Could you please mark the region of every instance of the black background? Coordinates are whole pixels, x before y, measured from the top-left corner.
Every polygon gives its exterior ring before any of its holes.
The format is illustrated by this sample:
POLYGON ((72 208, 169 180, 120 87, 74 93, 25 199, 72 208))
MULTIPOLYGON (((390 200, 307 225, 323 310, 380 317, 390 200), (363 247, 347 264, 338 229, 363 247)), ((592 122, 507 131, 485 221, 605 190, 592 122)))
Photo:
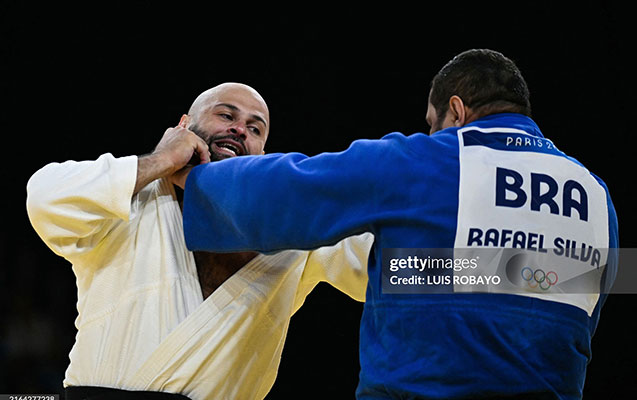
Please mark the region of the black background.
MULTIPOLYGON (((515 60, 530 86, 534 118, 548 138, 607 182, 618 212, 621 247, 635 247, 634 177, 633 124, 634 115, 631 23, 628 10, 608 3, 580 2, 571 4, 514 2, 471 6, 455 3, 445 7, 402 8, 398 2, 357 9, 336 5, 289 4, 285 10, 241 4, 209 4, 209 10, 181 2, 159 8, 151 2, 106 3, 87 6, 39 5, 31 2, 3 2, 0 6, 0 74, 2 146, 2 228, 0 232, 0 393, 18 392, 45 393, 59 392, 74 337, 75 283, 69 264, 49 251, 32 230, 25 211, 26 183, 31 174, 50 161, 93 159, 108 151, 117 156, 150 153, 167 127, 175 126, 199 92, 225 81, 248 83, 262 94, 271 109, 271 130, 266 152, 298 151, 311 155, 326 151, 341 151, 357 138, 379 138, 392 131, 407 133, 429 131, 424 119, 430 78, 454 55, 469 48, 493 48, 515 60)), ((358 373, 357 342, 361 306, 327 285, 319 285, 292 320, 277 381, 268 398, 353 398, 358 373)), ((588 371, 584 398, 633 398, 636 393, 635 295, 612 295, 607 302, 593 344, 593 359, 588 371)))

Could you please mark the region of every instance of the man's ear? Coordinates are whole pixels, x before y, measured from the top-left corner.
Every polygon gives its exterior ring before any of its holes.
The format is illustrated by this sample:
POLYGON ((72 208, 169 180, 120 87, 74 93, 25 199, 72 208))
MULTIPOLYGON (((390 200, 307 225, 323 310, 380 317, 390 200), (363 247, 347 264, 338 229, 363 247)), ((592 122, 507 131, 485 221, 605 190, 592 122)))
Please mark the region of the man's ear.
POLYGON ((449 111, 452 118, 452 122, 454 126, 459 127, 464 126, 467 121, 467 111, 463 102, 461 98, 457 95, 453 95, 449 100, 449 111))
POLYGON ((183 128, 187 128, 190 122, 190 116, 186 114, 183 114, 179 122, 178 126, 182 127, 183 128))

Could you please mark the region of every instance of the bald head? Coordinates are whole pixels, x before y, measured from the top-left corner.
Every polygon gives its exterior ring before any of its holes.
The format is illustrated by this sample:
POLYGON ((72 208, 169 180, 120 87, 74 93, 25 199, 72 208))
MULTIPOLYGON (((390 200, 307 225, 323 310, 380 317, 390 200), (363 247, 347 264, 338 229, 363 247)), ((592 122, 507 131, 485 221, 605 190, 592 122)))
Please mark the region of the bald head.
POLYGON ((260 115, 265 121, 269 131, 269 111, 266 102, 256 90, 249 86, 244 84, 232 82, 226 82, 209 89, 203 92, 195 99, 190 108, 188 114, 190 117, 190 124, 196 124, 200 119, 202 114, 218 103, 222 102, 227 98, 240 98, 248 104, 258 110, 263 115, 260 115))

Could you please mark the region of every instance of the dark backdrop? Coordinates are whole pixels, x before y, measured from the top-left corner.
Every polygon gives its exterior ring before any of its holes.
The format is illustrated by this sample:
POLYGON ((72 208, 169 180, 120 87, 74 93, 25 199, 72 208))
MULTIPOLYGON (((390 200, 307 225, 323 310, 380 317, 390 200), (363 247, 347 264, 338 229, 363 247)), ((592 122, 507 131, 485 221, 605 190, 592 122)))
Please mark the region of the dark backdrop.
MULTIPOLYGON (((69 264, 49 251, 30 227, 25 210, 26 182, 32 173, 50 161, 93 159, 108 151, 118 156, 150 152, 167 127, 174 126, 199 92, 225 81, 240 81, 256 88, 270 105, 272 127, 266 152, 298 151, 308 154, 344 150, 353 139, 378 138, 392 131, 411 133, 429 130, 425 123, 426 101, 430 79, 445 62, 460 51, 476 47, 497 49, 516 61, 531 88, 534 117, 547 137, 608 182, 619 217, 621 247, 635 247, 633 197, 634 193, 632 69, 628 33, 631 29, 627 10, 606 3, 580 2, 571 7, 553 4, 526 6, 519 2, 484 8, 456 5, 444 8, 401 9, 398 4, 385 4, 375 9, 346 9, 332 5, 290 7, 285 11, 234 4, 213 4, 210 11, 182 3, 156 8, 150 1, 77 7, 5 1, 0 6, 0 72, 2 147, 3 218, 0 233, 0 392, 59 392, 75 333, 75 282, 69 264)), ((358 324, 362 307, 327 285, 319 285, 298 314, 293 317, 278 378, 269 398, 353 398, 358 372, 358 324)), ((593 360, 588 369, 585 398, 625 398, 618 393, 637 392, 634 340, 636 296, 615 294, 607 301, 593 345, 593 360)))

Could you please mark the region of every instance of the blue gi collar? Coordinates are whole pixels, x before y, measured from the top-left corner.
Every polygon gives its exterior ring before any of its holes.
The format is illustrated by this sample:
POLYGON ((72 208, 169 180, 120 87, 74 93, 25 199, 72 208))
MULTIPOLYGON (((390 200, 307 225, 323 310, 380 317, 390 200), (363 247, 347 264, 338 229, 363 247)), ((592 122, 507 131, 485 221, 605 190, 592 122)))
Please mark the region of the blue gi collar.
POLYGON ((475 126, 483 128, 503 126, 520 129, 533 136, 540 137, 544 137, 536 123, 529 117, 522 114, 514 113, 499 113, 485 116, 466 125, 467 126, 475 126))

